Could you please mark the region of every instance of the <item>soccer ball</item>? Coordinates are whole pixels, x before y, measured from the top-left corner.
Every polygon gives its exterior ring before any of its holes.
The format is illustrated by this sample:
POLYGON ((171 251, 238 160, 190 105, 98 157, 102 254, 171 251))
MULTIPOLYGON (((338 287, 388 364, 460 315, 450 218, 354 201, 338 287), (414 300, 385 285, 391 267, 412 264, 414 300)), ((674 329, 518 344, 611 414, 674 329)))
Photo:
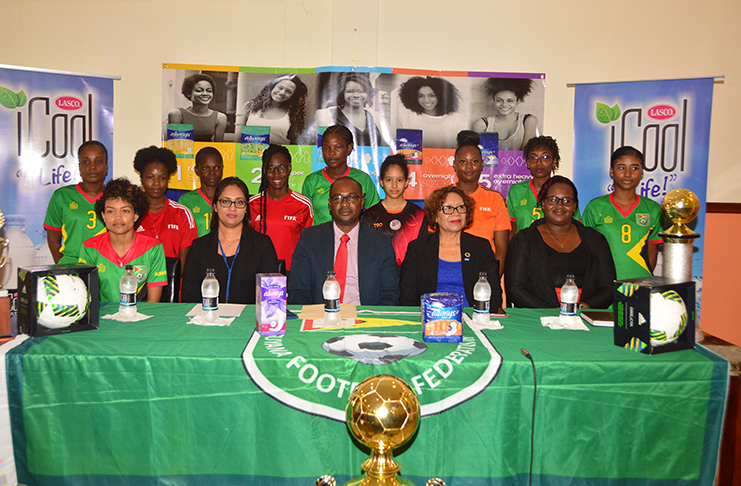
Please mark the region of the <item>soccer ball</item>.
POLYGON ((67 327, 83 318, 87 313, 90 303, 90 296, 84 281, 76 275, 48 275, 38 279, 37 289, 38 311, 38 323, 50 329, 55 329, 67 327))
POLYGON ((360 363, 377 366, 393 363, 408 357, 415 356, 427 350, 427 345, 414 339, 404 336, 400 336, 377 334, 352 334, 330 338, 322 344, 322 349, 332 354, 351 359, 360 363))
POLYGON ((657 292, 651 294, 651 327, 650 332, 651 344, 654 346, 661 346, 676 341, 679 336, 684 332, 687 324, 687 310, 684 302, 679 294, 672 290, 669 290, 661 293, 657 292))
POLYGON ((350 396, 346 410, 346 418, 348 426, 355 437, 362 443, 374 449, 381 447, 388 448, 394 448, 400 446, 413 436, 419 424, 420 418, 420 406, 416 395, 409 385, 401 379, 391 375, 375 375, 364 380, 355 388, 350 396))

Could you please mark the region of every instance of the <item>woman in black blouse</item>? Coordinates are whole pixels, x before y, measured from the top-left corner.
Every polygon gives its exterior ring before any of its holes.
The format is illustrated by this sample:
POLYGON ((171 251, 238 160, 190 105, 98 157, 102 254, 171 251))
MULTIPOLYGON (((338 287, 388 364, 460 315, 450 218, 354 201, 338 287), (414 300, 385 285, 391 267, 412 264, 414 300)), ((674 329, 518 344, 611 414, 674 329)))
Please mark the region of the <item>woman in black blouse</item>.
POLYGON ((243 181, 235 177, 227 177, 220 182, 215 191, 213 206, 212 226, 209 233, 193 241, 192 246, 187 258, 183 276, 182 295, 182 302, 201 302, 201 284, 206 274, 206 269, 213 268, 220 285, 219 302, 226 303, 254 304, 256 295, 256 274, 278 272, 278 262, 275 249, 269 236, 257 232, 250 227, 249 209, 248 205, 249 193, 243 181))
POLYGON ((516 234, 511 241, 506 262, 505 287, 508 300, 514 307, 537 308, 554 308, 560 305, 559 293, 567 274, 573 274, 580 291, 580 308, 606 308, 613 303, 613 282, 616 277, 615 268, 608 243, 601 234, 573 219, 573 215, 578 205, 577 189, 570 180, 562 176, 555 176, 544 183, 538 195, 538 204, 543 207, 544 218, 535 222, 528 228, 516 234))

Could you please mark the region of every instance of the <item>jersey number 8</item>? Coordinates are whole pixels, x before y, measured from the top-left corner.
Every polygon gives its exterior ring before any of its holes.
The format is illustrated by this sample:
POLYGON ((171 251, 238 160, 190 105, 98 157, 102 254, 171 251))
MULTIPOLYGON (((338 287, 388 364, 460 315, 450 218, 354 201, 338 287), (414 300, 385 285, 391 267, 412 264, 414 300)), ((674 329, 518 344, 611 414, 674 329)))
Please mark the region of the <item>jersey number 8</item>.
POLYGON ((626 244, 631 243, 631 233, 632 229, 630 225, 626 224, 625 224, 621 226, 621 241, 626 244))

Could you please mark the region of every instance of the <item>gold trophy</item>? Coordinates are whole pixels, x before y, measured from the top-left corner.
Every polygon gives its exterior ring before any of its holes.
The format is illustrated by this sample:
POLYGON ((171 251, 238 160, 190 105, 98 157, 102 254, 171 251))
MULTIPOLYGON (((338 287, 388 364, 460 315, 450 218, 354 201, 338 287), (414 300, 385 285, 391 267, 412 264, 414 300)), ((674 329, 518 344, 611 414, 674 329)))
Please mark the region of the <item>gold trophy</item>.
POLYGON ((7 291, 2 290, 2 268, 6 265, 8 258, 9 244, 9 240, 4 237, 4 229, 5 223, 4 216, 0 208, 0 297, 7 295, 7 291))
MULTIPOLYGON (((351 393, 346 410, 346 421, 351 433, 358 441, 372 449, 370 457, 361 464, 365 473, 350 480, 343 486, 414 486, 410 481, 397 476, 401 466, 394 460, 392 450, 406 443, 416 432, 421 418, 420 406, 416 395, 409 385, 401 379, 391 375, 376 375, 363 380, 351 393)), ((328 474, 317 478, 315 486, 336 486, 335 479, 328 474)), ((446 486, 440 478, 433 478, 427 481, 427 486, 446 486)))
POLYGON ((363 380, 351 394, 346 409, 346 418, 349 429, 356 439, 372 449, 370 457, 361 464, 365 473, 348 481, 345 486, 391 486, 406 485, 413 486, 412 482, 396 476, 401 467, 394 459, 392 451, 406 442, 415 434, 420 422, 420 405, 415 393, 407 383, 393 375, 376 375, 363 380))
POLYGON ((675 189, 666 194, 662 201, 661 207, 665 218, 674 224, 669 230, 660 233, 664 241, 663 260, 663 277, 683 282, 692 280, 692 255, 694 239, 701 236, 685 225, 696 218, 700 207, 700 202, 697 196, 691 191, 687 189, 675 189))

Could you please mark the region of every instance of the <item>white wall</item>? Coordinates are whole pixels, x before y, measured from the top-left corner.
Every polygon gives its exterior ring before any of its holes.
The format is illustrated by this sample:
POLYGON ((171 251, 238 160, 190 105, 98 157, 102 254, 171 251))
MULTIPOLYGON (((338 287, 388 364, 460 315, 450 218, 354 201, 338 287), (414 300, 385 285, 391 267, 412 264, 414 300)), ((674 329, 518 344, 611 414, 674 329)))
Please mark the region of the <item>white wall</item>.
POLYGON ((0 0, 3 22, 0 32, 1 64, 123 76, 115 85, 114 175, 134 177, 131 161, 137 149, 160 141, 161 67, 163 62, 239 66, 310 67, 333 65, 367 65, 432 69, 547 73, 544 131, 558 139, 564 155, 562 174, 571 175, 574 89, 565 87, 567 83, 678 78, 725 75, 725 82, 715 85, 711 139, 708 199, 715 202, 741 202, 741 178, 732 176, 738 154, 734 144, 735 109, 741 107, 739 47, 741 43, 741 3, 736 0, 704 2, 644 0, 531 0, 527 1, 473 0, 467 2, 404 0, 218 0, 204 1, 128 0, 0 0))

